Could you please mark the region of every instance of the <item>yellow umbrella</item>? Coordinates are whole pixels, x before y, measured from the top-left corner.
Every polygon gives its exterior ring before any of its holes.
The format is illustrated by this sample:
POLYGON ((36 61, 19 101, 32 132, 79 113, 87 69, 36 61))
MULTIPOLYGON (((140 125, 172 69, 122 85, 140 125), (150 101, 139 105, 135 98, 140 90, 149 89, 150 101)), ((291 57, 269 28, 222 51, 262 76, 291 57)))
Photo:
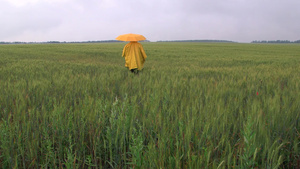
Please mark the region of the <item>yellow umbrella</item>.
POLYGON ((143 35, 128 33, 130 34, 124 34, 117 37, 116 40, 125 41, 139 41, 146 40, 146 39, 143 35))

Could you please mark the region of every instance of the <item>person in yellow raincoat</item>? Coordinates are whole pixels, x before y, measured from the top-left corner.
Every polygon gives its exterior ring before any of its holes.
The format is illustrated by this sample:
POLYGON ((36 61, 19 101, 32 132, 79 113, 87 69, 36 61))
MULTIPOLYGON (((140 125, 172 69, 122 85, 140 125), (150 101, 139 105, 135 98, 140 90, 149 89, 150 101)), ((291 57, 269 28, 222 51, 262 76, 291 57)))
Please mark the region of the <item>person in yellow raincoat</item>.
POLYGON ((125 67, 129 67, 128 68, 131 72, 138 73, 138 71, 143 69, 144 63, 147 57, 147 56, 143 48, 142 44, 141 44, 136 41, 131 41, 131 42, 125 45, 123 50, 122 57, 125 57, 125 67))

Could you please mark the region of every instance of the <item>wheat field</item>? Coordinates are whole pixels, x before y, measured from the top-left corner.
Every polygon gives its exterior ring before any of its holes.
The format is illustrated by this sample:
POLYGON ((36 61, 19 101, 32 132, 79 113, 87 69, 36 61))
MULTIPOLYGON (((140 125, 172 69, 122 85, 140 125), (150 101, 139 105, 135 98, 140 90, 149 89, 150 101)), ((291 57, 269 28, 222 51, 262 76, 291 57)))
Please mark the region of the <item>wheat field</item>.
POLYGON ((148 57, 143 71, 136 75, 129 72, 124 66, 124 60, 121 56, 124 43, 64 44, 36 44, 0 45, 0 168, 271 168, 300 168, 300 58, 300 46, 296 44, 250 44, 228 43, 142 43, 148 57))

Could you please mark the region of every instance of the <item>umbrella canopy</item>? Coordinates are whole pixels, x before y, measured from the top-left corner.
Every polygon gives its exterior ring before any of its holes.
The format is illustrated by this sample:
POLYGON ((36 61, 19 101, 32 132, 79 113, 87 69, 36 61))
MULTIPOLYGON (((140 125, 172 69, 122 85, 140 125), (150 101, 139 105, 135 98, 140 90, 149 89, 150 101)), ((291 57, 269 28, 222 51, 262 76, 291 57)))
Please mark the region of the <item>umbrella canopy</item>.
POLYGON ((131 34, 124 34, 117 37, 116 40, 125 41, 139 41, 146 40, 146 39, 143 35, 135 34, 129 33, 131 34))

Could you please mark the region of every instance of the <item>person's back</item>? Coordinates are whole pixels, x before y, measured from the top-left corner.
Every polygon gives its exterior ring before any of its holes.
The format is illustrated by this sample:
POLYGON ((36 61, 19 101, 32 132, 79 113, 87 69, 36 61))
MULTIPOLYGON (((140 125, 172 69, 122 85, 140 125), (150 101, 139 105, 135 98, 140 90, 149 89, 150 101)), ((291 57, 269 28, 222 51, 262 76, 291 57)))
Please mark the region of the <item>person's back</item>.
POLYGON ((135 41, 129 42, 131 43, 126 44, 123 50, 122 57, 125 57, 125 67, 128 67, 129 69, 130 70, 135 69, 139 70, 143 69, 144 63, 147 56, 144 50, 142 45, 139 43, 135 41))

